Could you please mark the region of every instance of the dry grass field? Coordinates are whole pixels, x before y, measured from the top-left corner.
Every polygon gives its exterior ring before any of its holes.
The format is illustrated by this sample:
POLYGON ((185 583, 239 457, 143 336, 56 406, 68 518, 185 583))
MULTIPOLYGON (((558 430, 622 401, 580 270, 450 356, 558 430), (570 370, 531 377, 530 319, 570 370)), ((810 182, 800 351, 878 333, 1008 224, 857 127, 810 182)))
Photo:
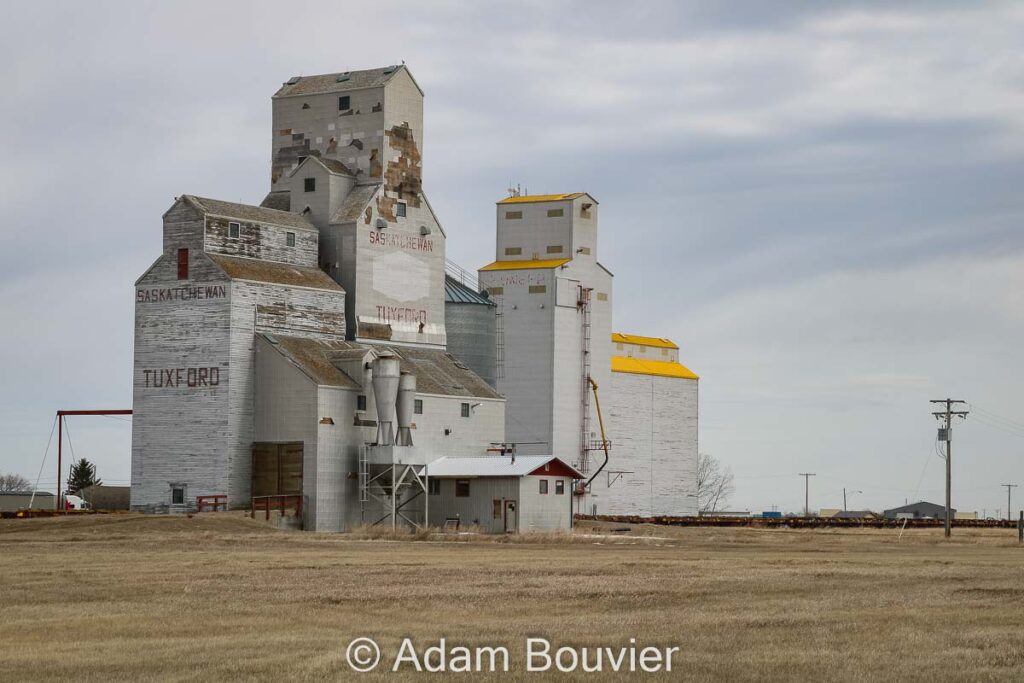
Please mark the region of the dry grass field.
MULTIPOLYGON (((316 680, 411 680, 423 675, 386 671, 403 637, 412 637, 421 648, 445 637, 450 645, 505 645, 513 655, 504 680, 539 680, 558 676, 525 672, 524 642, 530 636, 546 637, 556 646, 628 646, 631 637, 642 645, 679 646, 671 674, 637 674, 626 678, 676 680, 822 680, 963 681, 1024 679, 1024 553, 1011 530, 956 530, 953 542, 943 542, 940 530, 907 531, 899 541, 894 530, 775 530, 636 527, 626 534, 598 524, 582 525, 573 537, 411 541, 277 531, 234 513, 209 513, 193 517, 90 516, 77 518, 0 521, 0 679, 37 681, 289 679, 316 680), (345 661, 345 646, 355 636, 375 637, 384 652, 381 671, 355 675, 345 661)), ((593 680, 620 680, 622 674, 586 674, 593 680)))

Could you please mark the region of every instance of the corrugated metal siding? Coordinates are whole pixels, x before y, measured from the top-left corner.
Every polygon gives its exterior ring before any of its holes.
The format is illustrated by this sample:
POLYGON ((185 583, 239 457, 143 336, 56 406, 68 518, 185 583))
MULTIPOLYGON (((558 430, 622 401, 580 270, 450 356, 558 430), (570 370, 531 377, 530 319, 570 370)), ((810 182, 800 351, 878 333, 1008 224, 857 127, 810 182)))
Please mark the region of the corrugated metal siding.
POLYGON ((496 384, 495 376, 496 360, 496 307, 492 305, 483 305, 476 303, 464 303, 446 302, 445 307, 447 346, 449 352, 464 363, 492 387, 496 384))

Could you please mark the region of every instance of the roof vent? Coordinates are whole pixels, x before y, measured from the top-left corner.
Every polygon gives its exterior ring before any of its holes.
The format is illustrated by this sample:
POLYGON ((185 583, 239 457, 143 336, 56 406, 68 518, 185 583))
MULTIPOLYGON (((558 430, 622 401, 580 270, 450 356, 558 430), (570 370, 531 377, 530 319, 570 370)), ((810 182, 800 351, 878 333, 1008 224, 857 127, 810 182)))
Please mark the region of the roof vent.
POLYGON ((397 65, 392 65, 387 67, 383 70, 383 74, 389 74, 394 72, 398 67, 397 65))
POLYGON ((339 74, 336 78, 336 82, 341 83, 350 80, 350 72, 346 72, 339 74))
POLYGON ((378 217, 375 226, 378 230, 386 228, 388 224, 387 220, 381 217, 378 217))
POLYGON ((287 81, 286 85, 294 85, 298 83, 301 79, 303 77, 299 76, 294 76, 287 81))
POLYGON ((431 228, 425 225, 421 225, 420 228, 420 234, 424 236, 429 235, 432 233, 431 228))

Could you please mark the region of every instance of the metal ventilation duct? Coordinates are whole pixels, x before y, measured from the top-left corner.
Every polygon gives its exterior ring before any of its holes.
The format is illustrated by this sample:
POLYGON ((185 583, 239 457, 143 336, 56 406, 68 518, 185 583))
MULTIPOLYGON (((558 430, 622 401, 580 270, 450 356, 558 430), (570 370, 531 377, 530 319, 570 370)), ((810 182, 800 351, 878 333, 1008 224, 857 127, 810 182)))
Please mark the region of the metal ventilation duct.
POLYGON ((402 446, 414 446, 411 434, 411 428, 414 410, 416 390, 416 376, 410 373, 401 373, 398 390, 397 413, 398 426, 397 445, 402 446))
POLYGON ((394 444, 394 424, 395 410, 400 378, 400 366, 398 357, 389 351, 382 351, 373 363, 373 377, 372 381, 377 415, 378 430, 376 444, 388 446, 394 444))

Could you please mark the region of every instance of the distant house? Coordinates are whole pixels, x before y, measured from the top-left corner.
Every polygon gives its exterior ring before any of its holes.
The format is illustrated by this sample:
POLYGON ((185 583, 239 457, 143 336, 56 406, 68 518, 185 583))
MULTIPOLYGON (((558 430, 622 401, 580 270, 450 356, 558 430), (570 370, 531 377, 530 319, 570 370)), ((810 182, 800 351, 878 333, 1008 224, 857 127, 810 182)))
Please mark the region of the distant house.
MULTIPOLYGON (((945 506, 923 501, 915 503, 885 510, 883 514, 885 518, 892 519, 912 518, 913 519, 945 519, 945 506)), ((955 518, 956 513, 956 509, 950 509, 955 518)))
POLYGON ((840 510, 831 515, 832 518, 853 519, 873 519, 878 517, 877 514, 869 510, 840 510))
POLYGON ((584 476, 560 459, 552 456, 519 456, 513 458, 501 456, 483 456, 443 457, 430 463, 427 468, 429 495, 429 517, 431 526, 443 526, 448 521, 457 520, 461 526, 476 526, 486 533, 511 533, 520 531, 570 529, 572 525, 573 484, 584 476))
POLYGON ((14 492, 0 492, 0 512, 12 512, 31 508, 34 509, 54 509, 55 505, 55 497, 53 493, 47 492, 36 492, 33 499, 33 491, 16 491, 14 492))

